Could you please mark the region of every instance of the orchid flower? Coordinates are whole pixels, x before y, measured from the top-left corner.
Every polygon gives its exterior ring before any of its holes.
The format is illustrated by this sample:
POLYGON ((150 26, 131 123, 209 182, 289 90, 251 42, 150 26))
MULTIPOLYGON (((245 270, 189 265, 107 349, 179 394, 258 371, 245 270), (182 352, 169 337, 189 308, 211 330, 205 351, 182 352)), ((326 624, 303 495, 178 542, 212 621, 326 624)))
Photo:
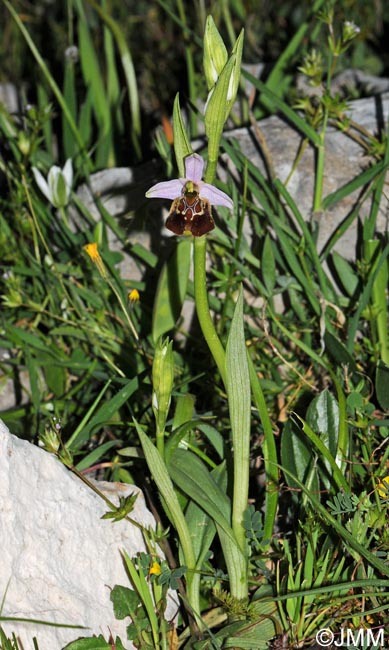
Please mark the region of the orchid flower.
POLYGON ((186 177, 158 183, 150 188, 146 193, 146 198, 166 198, 173 201, 165 226, 177 235, 188 234, 195 236, 202 236, 215 227, 211 211, 211 205, 220 205, 232 209, 233 201, 223 192, 214 186, 202 181, 204 161, 200 155, 192 154, 185 159, 185 171, 186 177))

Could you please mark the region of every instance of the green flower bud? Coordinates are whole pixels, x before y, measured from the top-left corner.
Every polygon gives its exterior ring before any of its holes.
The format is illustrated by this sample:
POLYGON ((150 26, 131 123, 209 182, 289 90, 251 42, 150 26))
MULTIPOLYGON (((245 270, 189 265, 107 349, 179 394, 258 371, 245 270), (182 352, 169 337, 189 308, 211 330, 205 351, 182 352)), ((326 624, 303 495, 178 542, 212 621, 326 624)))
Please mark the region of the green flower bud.
POLYGON ((27 157, 30 154, 31 150, 31 140, 29 136, 25 133, 21 131, 18 135, 18 145, 19 149, 23 155, 27 157))
POLYGON ((46 431, 39 435, 39 441, 46 451, 56 454, 58 452, 60 445, 60 440, 57 433, 51 428, 46 430, 46 431))
POLYGON ((171 398, 171 393, 173 388, 174 376, 174 360, 172 348, 173 342, 166 338, 163 342, 161 337, 156 346, 152 370, 152 378, 153 388, 152 405, 158 432, 164 431, 165 426, 170 406, 171 398))
POLYGON ((241 64, 243 44, 244 31, 242 30, 234 46, 231 56, 227 61, 219 75, 216 83, 212 88, 209 93, 204 112, 205 128, 206 134, 208 138, 208 150, 209 160, 216 160, 218 156, 218 150, 223 129, 236 97, 240 79, 241 64))
POLYGON ((212 16, 208 16, 206 22, 204 37, 204 44, 203 63, 208 89, 209 90, 215 85, 228 59, 227 51, 222 38, 213 20, 212 16))
POLYGON ((60 447, 61 441, 61 425, 57 418, 53 417, 48 424, 47 424, 43 433, 39 435, 39 443, 43 446, 45 450, 51 453, 57 454, 60 447))
POLYGON ((220 141, 226 119, 228 115, 227 108, 227 99, 232 72, 234 65, 234 55, 228 61, 223 70, 214 88, 209 93, 205 109, 204 121, 206 134, 208 138, 208 156, 209 160, 217 160, 220 141))
POLYGON ((234 63, 230 79, 227 97, 226 118, 225 116, 226 121, 236 97, 239 85, 240 80, 242 55, 244 38, 244 30, 242 29, 236 41, 232 51, 232 58, 234 55, 234 63))

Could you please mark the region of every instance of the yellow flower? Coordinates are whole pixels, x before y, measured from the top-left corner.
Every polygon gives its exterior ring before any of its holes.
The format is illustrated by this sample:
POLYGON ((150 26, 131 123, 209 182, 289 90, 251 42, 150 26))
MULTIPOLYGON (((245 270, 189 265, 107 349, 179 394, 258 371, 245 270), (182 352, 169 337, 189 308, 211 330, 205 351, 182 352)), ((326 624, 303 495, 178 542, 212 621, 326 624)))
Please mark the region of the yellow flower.
POLYGON ((381 498, 385 499, 389 499, 389 476, 387 476, 382 479, 382 482, 377 485, 377 489, 379 494, 381 498))
POLYGON ((94 263, 95 263, 100 273, 104 278, 108 275, 103 261, 99 253, 97 243, 89 243, 83 247, 86 252, 92 261, 94 263))
POLYGON ((154 561, 151 566, 149 572, 150 575, 160 575, 161 573, 161 567, 159 563, 155 561, 154 561))
POLYGON ((137 289, 133 289, 129 292, 128 297, 129 301, 132 303, 136 303, 140 300, 140 296, 138 291, 137 289))

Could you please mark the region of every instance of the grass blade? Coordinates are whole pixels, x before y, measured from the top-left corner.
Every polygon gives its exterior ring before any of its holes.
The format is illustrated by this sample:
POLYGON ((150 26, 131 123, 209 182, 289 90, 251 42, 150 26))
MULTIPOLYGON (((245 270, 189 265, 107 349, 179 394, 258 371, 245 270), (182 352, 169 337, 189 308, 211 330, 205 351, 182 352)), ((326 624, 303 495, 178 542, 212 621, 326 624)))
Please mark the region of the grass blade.
POLYGON ((43 75, 57 100, 73 134, 82 155, 89 169, 91 165, 90 161, 87 156, 84 142, 74 120, 71 112, 59 88, 34 43, 29 33, 23 24, 19 16, 8 0, 2 0, 10 13, 17 26, 27 43, 43 75))
POLYGON ((117 22, 110 16, 93 0, 88 0, 88 2, 100 16, 112 33, 116 42, 119 52, 126 81, 132 121, 132 142, 138 158, 141 154, 139 141, 141 133, 141 127, 140 106, 138 90, 135 72, 131 52, 127 45, 124 35, 117 22))

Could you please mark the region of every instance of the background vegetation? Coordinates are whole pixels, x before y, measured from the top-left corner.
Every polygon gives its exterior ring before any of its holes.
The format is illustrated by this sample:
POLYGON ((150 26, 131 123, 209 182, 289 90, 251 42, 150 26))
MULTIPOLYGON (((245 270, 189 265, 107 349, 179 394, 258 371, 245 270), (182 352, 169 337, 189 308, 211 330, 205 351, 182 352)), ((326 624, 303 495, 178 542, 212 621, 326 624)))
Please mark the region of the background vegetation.
MULTIPOLYGON (((389 158, 387 133, 366 134, 370 165, 338 193, 322 196, 323 160, 327 123, 346 129, 343 102, 364 94, 364 88, 353 87, 345 98, 331 93, 331 79, 341 70, 356 66, 369 74, 389 77, 389 8, 377 0, 372 7, 361 1, 321 2, 146 2, 2 2, 0 12, 3 35, 0 46, 0 81, 14 83, 20 96, 20 108, 11 114, 0 105, 0 264, 2 383, 14 382, 17 402, 0 415, 13 432, 32 441, 61 432, 61 458, 77 472, 93 469, 101 478, 149 484, 156 505, 170 478, 190 530, 205 512, 207 531, 196 556, 201 610, 212 614, 194 622, 190 608, 184 607, 178 620, 182 643, 199 643, 198 647, 258 647, 284 635, 296 648, 311 641, 321 627, 373 626, 387 630, 389 548, 385 478, 388 473, 389 348, 387 319, 388 241, 375 227, 379 204, 385 199, 385 179, 389 158), (132 240, 131 224, 155 224, 154 242, 160 240, 160 210, 138 199, 126 219, 115 220, 95 193, 98 222, 75 191, 97 171, 122 166, 134 167, 141 197, 153 181, 177 176, 172 137, 172 116, 178 91, 189 141, 204 134, 203 116, 197 100, 207 100, 207 84, 202 72, 204 24, 211 14, 230 53, 242 27, 246 29, 242 62, 266 65, 260 81, 251 78, 257 92, 250 104, 241 87, 228 129, 277 112, 285 117, 317 151, 316 190, 312 210, 326 210, 358 189, 361 194, 342 225, 343 232, 357 221, 364 202, 370 209, 351 262, 333 250, 339 233, 333 233, 323 252, 317 249, 316 235, 280 181, 259 172, 232 141, 221 146, 239 174, 220 185, 234 199, 235 211, 219 210, 218 228, 209 238, 208 298, 219 338, 227 349, 227 367, 231 374, 247 345, 253 401, 250 411, 250 505, 244 516, 249 587, 246 600, 230 593, 229 559, 225 538, 232 488, 233 393, 222 381, 195 319, 188 325, 179 318, 183 299, 193 302, 196 291, 189 276, 190 240, 161 241, 160 251, 132 240), (173 338, 174 385, 170 386, 172 406, 162 428, 168 441, 160 470, 151 442, 161 425, 151 394, 157 390, 151 374, 160 336, 173 338), (37 185, 35 168, 45 177, 52 166, 73 159, 73 192, 59 191, 60 200, 46 198, 37 185), (179 472, 184 462, 188 477, 204 471, 204 480, 216 485, 211 505, 202 493, 191 501, 191 489, 179 472), (298 88, 297 76, 314 77, 324 92, 313 104, 298 88), (117 265, 123 254, 111 246, 113 236, 138 269, 136 279, 123 276, 117 265), (342 31, 346 19, 362 29, 347 41, 342 31), (243 220, 249 220, 254 233, 253 243, 244 240, 243 220), (84 248, 93 242, 99 246, 94 255, 84 248), (329 276, 323 262, 329 262, 334 274, 329 276), (150 171, 145 163, 162 161, 150 171), (245 334, 238 326, 244 312, 245 334), (281 296, 284 310, 275 309, 281 296)), ((167 630, 152 617, 143 582, 153 566, 151 558, 127 563, 136 599, 131 607, 143 624, 130 632, 140 647, 157 647, 167 630)), ((185 576, 185 542, 177 518, 166 508, 160 508, 163 525, 170 521, 178 532, 160 534, 176 561, 154 577, 160 599, 185 576)), ((126 596, 116 592, 116 614, 126 596)))

